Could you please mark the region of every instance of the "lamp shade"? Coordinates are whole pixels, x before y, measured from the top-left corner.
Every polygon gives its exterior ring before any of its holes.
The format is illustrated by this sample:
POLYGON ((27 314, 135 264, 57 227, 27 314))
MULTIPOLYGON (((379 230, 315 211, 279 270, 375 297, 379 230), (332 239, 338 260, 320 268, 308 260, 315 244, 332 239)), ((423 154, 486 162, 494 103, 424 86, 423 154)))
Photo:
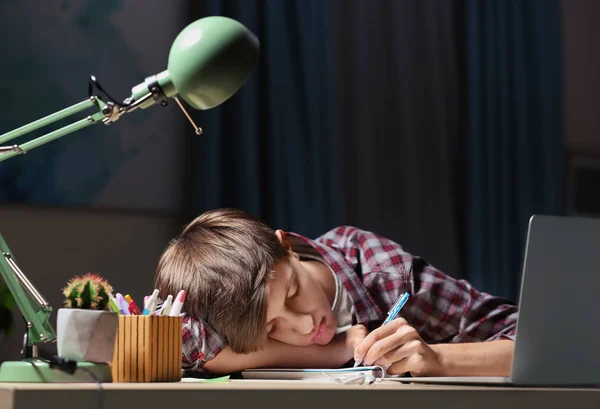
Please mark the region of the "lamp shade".
POLYGON ((170 51, 167 70, 170 81, 174 86, 178 95, 182 98, 191 106, 197 109, 209 109, 221 104, 234 94, 246 81, 257 61, 260 46, 257 37, 242 24, 232 19, 219 16, 213 16, 200 19, 192 23, 182 30, 175 40, 170 51))

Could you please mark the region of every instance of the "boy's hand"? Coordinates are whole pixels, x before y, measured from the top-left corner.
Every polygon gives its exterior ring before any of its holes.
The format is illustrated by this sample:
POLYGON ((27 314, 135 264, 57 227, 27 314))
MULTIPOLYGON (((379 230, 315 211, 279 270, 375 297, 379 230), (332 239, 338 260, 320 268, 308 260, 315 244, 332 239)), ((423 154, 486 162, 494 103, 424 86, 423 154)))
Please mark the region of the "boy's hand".
POLYGON ((404 318, 397 318, 370 333, 356 348, 354 352, 354 361, 362 361, 364 366, 377 365, 385 366, 391 364, 386 371, 391 374, 401 374, 409 371, 414 376, 441 374, 443 369, 438 353, 430 346, 424 342, 416 330, 408 324, 404 318))
POLYGON ((362 324, 358 324, 352 326, 346 331, 340 335, 344 334, 346 339, 346 344, 348 345, 352 352, 354 352, 355 348, 366 338, 369 333, 368 329, 362 324))
POLYGON ((366 338, 368 334, 368 329, 364 325, 358 324, 359 325, 354 325, 344 332, 336 335, 333 340, 333 343, 337 343, 342 344, 343 356, 343 362, 345 363, 349 361, 353 358, 356 347, 366 338))

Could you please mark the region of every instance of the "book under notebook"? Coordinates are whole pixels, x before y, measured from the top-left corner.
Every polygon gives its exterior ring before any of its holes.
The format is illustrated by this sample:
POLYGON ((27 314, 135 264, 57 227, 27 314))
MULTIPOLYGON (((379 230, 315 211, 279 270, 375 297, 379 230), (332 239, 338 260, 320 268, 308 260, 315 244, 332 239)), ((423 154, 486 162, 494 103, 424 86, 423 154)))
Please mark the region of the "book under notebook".
POLYGON ((281 380, 303 380, 326 381, 332 381, 342 383, 356 382, 365 383, 370 383, 373 381, 387 377, 385 369, 380 366, 366 366, 362 367, 331 369, 332 368, 302 369, 285 368, 269 369, 248 369, 241 372, 242 377, 246 379, 281 380))

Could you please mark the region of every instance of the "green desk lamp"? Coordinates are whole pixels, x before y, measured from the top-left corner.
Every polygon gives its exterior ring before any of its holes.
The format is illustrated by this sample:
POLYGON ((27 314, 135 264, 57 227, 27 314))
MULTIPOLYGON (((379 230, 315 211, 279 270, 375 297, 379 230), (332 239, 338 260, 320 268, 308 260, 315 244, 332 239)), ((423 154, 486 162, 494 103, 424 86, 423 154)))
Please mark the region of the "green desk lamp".
MULTIPOLYGON (((144 82, 132 88, 132 95, 122 102, 116 101, 105 92, 94 76, 90 77, 89 98, 72 106, 23 126, 0 136, 0 162, 98 122, 108 125, 127 113, 139 108, 144 109, 156 104, 165 106, 169 98, 173 98, 194 127, 196 134, 201 134, 202 130, 194 124, 178 97, 197 109, 205 110, 218 106, 234 94, 245 82, 257 61, 259 50, 259 41, 245 26, 230 18, 214 16, 200 19, 187 26, 176 38, 170 50, 167 70, 146 78, 144 82), (58 121, 72 116, 92 107, 96 112, 82 119, 20 145, 1 146, 6 142, 58 121), (94 95, 97 90, 104 95, 94 95)), ((49 363, 37 357, 36 344, 56 341, 56 334, 49 320, 52 308, 30 282, 20 269, 2 236, 0 234, 0 272, 16 302, 27 324, 27 329, 22 354, 23 361, 4 362, 0 368, 0 382, 92 382, 89 372, 100 381, 111 381, 109 365, 84 362, 78 362, 76 367, 86 369, 71 375, 51 368, 49 363)))

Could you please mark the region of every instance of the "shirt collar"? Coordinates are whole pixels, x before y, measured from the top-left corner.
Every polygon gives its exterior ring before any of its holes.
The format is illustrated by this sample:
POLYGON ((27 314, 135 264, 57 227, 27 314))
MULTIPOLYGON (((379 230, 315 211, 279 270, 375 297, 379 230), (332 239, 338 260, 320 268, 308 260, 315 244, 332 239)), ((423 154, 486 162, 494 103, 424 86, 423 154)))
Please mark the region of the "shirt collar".
POLYGON ((385 319, 385 315, 381 310, 350 264, 343 255, 336 249, 292 232, 285 232, 287 234, 303 240, 316 249, 340 280, 344 286, 352 300, 354 307, 354 312, 356 316, 358 324, 366 324, 373 321, 381 321, 385 319))

